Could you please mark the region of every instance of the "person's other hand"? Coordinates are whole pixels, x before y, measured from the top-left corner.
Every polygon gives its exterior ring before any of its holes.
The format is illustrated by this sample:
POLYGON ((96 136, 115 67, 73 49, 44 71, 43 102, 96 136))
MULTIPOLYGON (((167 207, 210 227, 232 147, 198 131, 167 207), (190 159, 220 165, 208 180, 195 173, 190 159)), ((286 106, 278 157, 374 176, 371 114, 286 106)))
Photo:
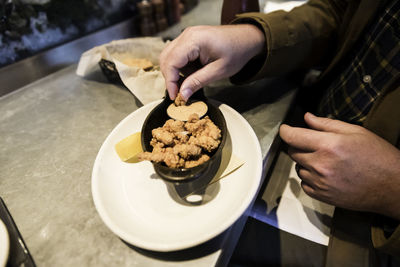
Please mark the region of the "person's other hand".
POLYGON ((302 181, 302 187, 305 192, 312 197, 339 207, 355 210, 375 212, 395 218, 400 220, 400 150, 375 134, 360 126, 326 118, 317 117, 307 112, 304 118, 311 129, 299 128, 282 125, 280 129, 280 136, 289 146, 288 154, 297 164, 297 172, 302 181))
POLYGON ((186 77, 181 86, 180 91, 185 100, 186 100, 197 90, 214 81, 229 77, 236 73, 253 57, 262 52, 265 42, 265 38, 262 32, 256 26, 248 24, 241 24, 239 25, 209 26, 197 26, 186 28, 176 39, 169 43, 160 56, 160 67, 165 79, 166 85, 170 98, 174 100, 179 90, 178 85, 179 74, 180 70, 190 62, 200 60, 203 67, 186 77))

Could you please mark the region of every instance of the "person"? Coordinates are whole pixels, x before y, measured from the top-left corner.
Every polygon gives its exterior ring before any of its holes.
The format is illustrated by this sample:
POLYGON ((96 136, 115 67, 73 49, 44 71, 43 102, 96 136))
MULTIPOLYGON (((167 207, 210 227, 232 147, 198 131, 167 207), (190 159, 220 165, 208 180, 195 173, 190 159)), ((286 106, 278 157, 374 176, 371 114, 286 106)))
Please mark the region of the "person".
POLYGON ((237 15, 230 25, 216 26, 195 26, 186 29, 164 49, 160 56, 160 66, 170 98, 174 99, 179 91, 186 101, 198 89, 214 81, 229 77, 233 83, 244 83, 267 77, 277 76, 314 69, 322 70, 313 85, 300 91, 309 106, 318 100, 318 104, 305 113, 304 120, 308 127, 294 127, 282 123, 279 134, 288 145, 288 154, 295 161, 303 190, 312 197, 336 206, 332 222, 331 235, 326 257, 326 266, 374 266, 394 264, 400 256, 400 32, 400 0, 310 0, 306 3, 288 12, 278 11, 266 14, 260 13, 248 13, 237 15), (179 71, 192 62, 197 60, 201 62, 202 67, 186 77, 178 88, 179 71))

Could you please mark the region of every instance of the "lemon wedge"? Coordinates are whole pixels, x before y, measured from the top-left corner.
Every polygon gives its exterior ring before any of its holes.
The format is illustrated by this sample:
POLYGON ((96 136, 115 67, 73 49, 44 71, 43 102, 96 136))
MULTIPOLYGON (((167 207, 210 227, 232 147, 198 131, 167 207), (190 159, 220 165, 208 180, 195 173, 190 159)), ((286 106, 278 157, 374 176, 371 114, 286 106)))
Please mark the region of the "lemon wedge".
POLYGON ((130 163, 135 163, 139 162, 137 157, 139 153, 144 151, 143 150, 141 144, 141 132, 137 132, 125 138, 120 141, 115 145, 115 149, 118 155, 122 161, 130 163))

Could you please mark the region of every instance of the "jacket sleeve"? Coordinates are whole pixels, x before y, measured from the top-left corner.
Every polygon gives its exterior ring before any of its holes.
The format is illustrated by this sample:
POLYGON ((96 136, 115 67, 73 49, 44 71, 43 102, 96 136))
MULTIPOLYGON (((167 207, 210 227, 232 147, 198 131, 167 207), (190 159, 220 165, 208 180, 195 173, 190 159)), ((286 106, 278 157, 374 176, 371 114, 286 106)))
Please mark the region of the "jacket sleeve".
MULTIPOLYGON (((400 113, 400 86, 400 74, 395 76, 382 97, 375 103, 367 119, 364 123, 364 127, 365 127, 383 138, 400 149, 400 125, 399 121, 400 113)), ((386 253, 399 256, 400 254, 400 221, 391 221, 382 217, 377 215, 371 229, 372 242, 376 248, 386 253), (384 231, 388 229, 389 227, 389 231, 384 231)))
POLYGON ((372 240, 374 247, 384 252, 395 256, 399 256, 400 254, 400 226, 398 222, 397 221, 397 226, 395 226, 392 230, 390 234, 385 233, 384 228, 385 230, 385 227, 381 225, 377 226, 379 225, 372 226, 371 231, 372 240))
POLYGON ((255 61, 250 61, 240 72, 231 78, 231 82, 238 83, 248 82, 269 76, 276 76, 285 74, 294 70, 309 68, 320 64, 334 55, 334 50, 337 43, 337 39, 346 9, 348 1, 342 0, 311 0, 304 4, 296 8, 289 12, 281 11, 282 10, 269 13, 246 13, 238 15, 231 23, 236 24, 250 23, 259 27, 264 33, 266 41, 266 52, 261 64, 251 64, 255 61))

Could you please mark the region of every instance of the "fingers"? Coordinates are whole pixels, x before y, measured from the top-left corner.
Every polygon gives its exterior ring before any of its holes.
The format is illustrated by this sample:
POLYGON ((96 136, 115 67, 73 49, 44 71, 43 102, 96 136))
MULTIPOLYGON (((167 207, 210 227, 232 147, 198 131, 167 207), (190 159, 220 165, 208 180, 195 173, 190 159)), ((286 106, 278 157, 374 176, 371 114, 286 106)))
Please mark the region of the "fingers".
POLYGON ((323 117, 318 117, 314 115, 311 113, 307 112, 304 117, 305 121, 312 129, 320 131, 338 133, 349 133, 354 132, 355 127, 359 127, 358 126, 341 121, 323 117))
POLYGON ((297 149, 310 152, 315 151, 319 148, 319 144, 324 137, 324 133, 310 129, 296 127, 292 127, 283 123, 280 128, 279 133, 281 137, 288 145, 297 149))
POLYGON ((299 178, 301 179, 301 188, 302 186, 304 192, 311 197, 316 198, 314 199, 324 200, 327 191, 327 187, 323 182, 323 178, 322 178, 311 171, 310 171, 299 164, 296 164, 295 168, 299 178))
POLYGON ((165 83, 169 96, 171 100, 174 100, 179 90, 178 84, 179 76, 179 71, 175 71, 174 69, 170 69, 169 72, 168 76, 167 77, 165 73, 164 76, 169 78, 165 78, 165 83))
POLYGON ((183 37, 179 37, 167 45, 167 46, 162 52, 160 56, 160 68, 165 80, 165 84, 171 99, 175 99, 176 96, 179 90, 178 83, 180 70, 190 62, 196 60, 200 55, 198 47, 189 44, 183 41, 183 45, 181 39, 185 39, 184 35, 183 37))
POLYGON ((299 166, 315 171, 312 166, 313 162, 314 162, 313 157, 313 152, 309 152, 302 150, 297 149, 292 147, 289 147, 288 150, 288 154, 291 159, 297 163, 296 167, 299 168, 299 166))
POLYGON ((186 28, 181 34, 164 49, 160 56, 160 67, 165 79, 166 86, 171 99, 175 98, 180 89, 181 92, 186 101, 193 93, 207 84, 214 81, 231 76, 239 71, 250 59, 264 51, 265 47, 265 40, 264 33, 255 26, 250 24, 242 24, 238 25, 206 26, 194 26, 186 28), (188 76, 188 74, 184 73, 187 78, 179 88, 178 80, 180 71, 191 62, 199 60, 204 67, 188 76))
POLYGON ((316 175, 311 171, 298 163, 296 163, 295 168, 296 172, 300 179, 310 185, 313 184, 314 184, 314 182, 316 175))
POLYGON ((296 172, 298 176, 301 180, 301 185, 305 193, 311 196, 314 196, 316 193, 316 187, 315 189, 313 185, 314 183, 314 179, 312 173, 307 169, 300 165, 301 164, 296 163, 295 168, 296 172))
POLYGON ((304 181, 301 181, 301 186, 304 192, 308 195, 315 198, 316 194, 316 192, 314 188, 310 185, 304 181))
POLYGON ((289 145, 294 147, 300 149, 307 151, 314 151, 318 149, 322 145, 330 142, 329 138, 333 136, 328 134, 350 134, 362 131, 364 130, 359 126, 341 121, 323 117, 318 117, 312 114, 307 112, 304 117, 305 121, 310 127, 312 129, 307 129, 303 128, 293 127, 283 124, 280 128, 280 135, 283 140, 289 145))
POLYGON ((222 70, 224 69, 223 65, 222 60, 217 60, 205 65, 200 69, 188 76, 183 82, 181 86, 180 91, 184 99, 187 101, 193 93, 202 88, 206 85, 210 83, 224 78, 222 70))
POLYGON ((179 91, 180 91, 183 97, 186 101, 190 98, 192 94, 209 83, 216 81, 225 77, 226 64, 224 59, 211 60, 207 57, 207 53, 200 54, 199 48, 194 45, 186 45, 181 43, 169 45, 162 53, 160 57, 160 62, 161 70, 164 76, 166 85, 170 98, 174 99, 179 91), (179 87, 178 81, 180 72, 193 62, 199 60, 201 64, 199 69, 188 75, 179 87))

